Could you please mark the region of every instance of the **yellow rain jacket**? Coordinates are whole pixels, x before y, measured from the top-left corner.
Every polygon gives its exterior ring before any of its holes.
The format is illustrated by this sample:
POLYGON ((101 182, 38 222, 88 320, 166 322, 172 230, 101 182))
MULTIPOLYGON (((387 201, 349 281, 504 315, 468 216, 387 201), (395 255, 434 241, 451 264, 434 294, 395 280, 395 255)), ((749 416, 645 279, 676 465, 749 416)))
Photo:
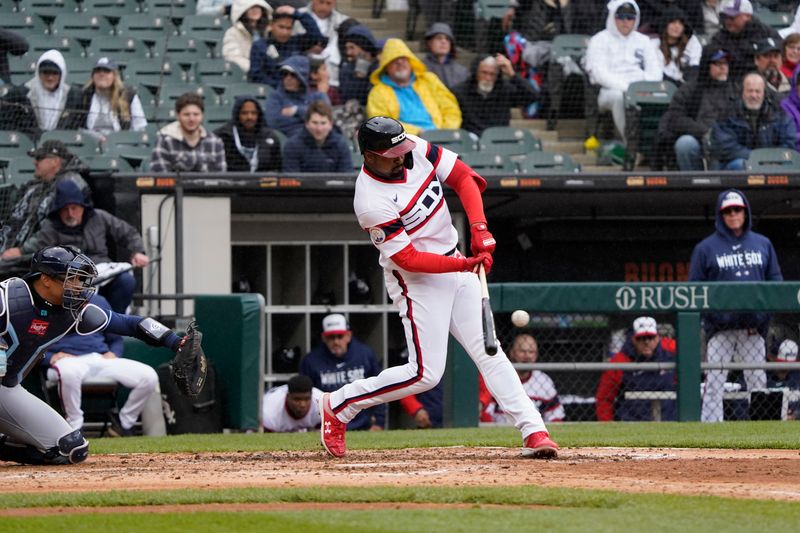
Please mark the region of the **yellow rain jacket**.
MULTIPOLYGON (((400 104, 393 88, 381 81, 380 77, 384 72, 385 67, 396 58, 405 57, 409 60, 415 79, 412 86, 430 115, 435 126, 440 129, 455 129, 460 128, 462 121, 461 111, 455 97, 439 79, 436 75, 428 71, 423 63, 413 54, 405 43, 399 39, 393 38, 387 40, 383 49, 379 66, 370 76, 370 80, 374 85, 368 96, 366 112, 368 117, 385 116, 400 120, 400 104)), ((403 122, 406 133, 419 134, 422 128, 403 122)))

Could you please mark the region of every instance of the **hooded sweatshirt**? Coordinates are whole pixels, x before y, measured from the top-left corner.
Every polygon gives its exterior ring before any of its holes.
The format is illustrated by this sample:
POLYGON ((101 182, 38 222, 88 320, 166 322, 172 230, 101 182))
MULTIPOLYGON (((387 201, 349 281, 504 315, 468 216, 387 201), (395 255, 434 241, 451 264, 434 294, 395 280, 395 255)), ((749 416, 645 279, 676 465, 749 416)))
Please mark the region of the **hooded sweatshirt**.
POLYGON ((678 7, 670 6, 665 9, 658 28, 660 35, 651 41, 657 56, 662 60, 664 77, 679 84, 692 78, 700 62, 702 53, 702 45, 696 36, 685 12, 678 7), (680 57, 678 57, 678 46, 670 46, 670 59, 665 59, 661 47, 661 38, 664 34, 668 25, 674 21, 680 21, 684 26, 684 34, 689 38, 680 57))
MULTIPOLYGON (((800 97, 797 92, 798 80, 798 76, 800 76, 800 65, 797 64, 790 79, 791 88, 787 96, 782 100, 780 105, 789 117, 791 117, 795 125, 797 131, 800 132, 800 97)), ((796 150, 800 150, 800 133, 797 134, 796 150)))
POLYGON ((455 129, 460 128, 462 120, 461 110, 455 97, 439 79, 436 75, 428 72, 424 64, 413 54, 405 43, 399 39, 393 38, 387 40, 382 52, 379 67, 371 74, 370 79, 374 85, 369 94, 367 102, 367 117, 386 116, 401 121, 407 133, 416 134, 425 129, 455 129), (405 87, 401 87, 391 80, 385 72, 386 65, 400 57, 405 57, 409 60, 412 72, 411 83, 405 87))
POLYGON ((267 127, 262 108, 257 99, 251 96, 239 96, 235 98, 231 120, 213 132, 222 140, 225 148, 227 171, 232 172, 253 172, 280 171, 282 158, 280 141, 275 132, 267 127), (246 130, 239 121, 239 113, 242 107, 247 102, 253 102, 256 106, 258 114, 257 123, 253 131, 246 130))
POLYGON ((345 173, 353 171, 353 164, 351 156, 351 151, 345 138, 333 128, 322 144, 318 144, 306 127, 287 140, 283 149, 283 169, 284 173, 295 172, 336 172, 345 173))
MULTIPOLYGON (((356 62, 345 59, 341 64, 339 73, 340 93, 343 101, 355 99, 362 105, 366 105, 368 94, 372 86, 370 75, 378 66, 378 62, 375 58, 367 69, 366 76, 360 77, 356 75, 356 62)), ((353 42, 376 58, 379 52, 377 42, 368 28, 359 24, 348 29, 343 40, 347 42, 353 42)))
MULTIPOLYGON (((245 73, 249 71, 250 67, 250 52, 254 41, 254 37, 241 20, 242 17, 248 9, 255 6, 259 6, 266 10, 268 18, 273 10, 269 4, 264 0, 232 0, 230 18, 232 26, 225 31, 223 38, 222 53, 225 60, 236 64, 245 73)), ((258 36, 259 41, 262 36, 258 36)))
POLYGON ((639 7, 633 0, 611 0, 608 4, 608 13, 606 21, 606 29, 596 34, 590 39, 585 58, 586 69, 592 83, 606 89, 625 91, 633 81, 661 81, 663 74, 663 59, 659 59, 648 37, 636 31, 640 22, 639 7), (623 36, 616 27, 615 14, 618 8, 626 2, 633 5, 637 13, 634 29, 629 35, 623 36))
POLYGON ((47 51, 41 55, 36 64, 36 75, 25 84, 29 90, 28 97, 35 112, 39 128, 44 131, 50 131, 56 129, 61 129, 71 113, 76 110, 77 105, 68 105, 68 98, 71 92, 79 98, 74 101, 79 101, 80 89, 71 87, 67 82, 67 66, 62 54, 55 49, 47 51), (39 66, 45 61, 50 61, 56 64, 61 71, 60 83, 54 92, 44 88, 38 75, 39 66))
POLYGON ((271 92, 267 98, 266 107, 266 119, 269 126, 280 131, 289 137, 299 132, 304 126, 305 115, 309 104, 317 100, 321 100, 330 105, 327 95, 309 88, 309 78, 310 62, 308 57, 304 55, 293 55, 280 64, 292 70, 300 80, 300 90, 296 92, 290 92, 285 89, 282 82, 276 91, 271 92), (283 115, 281 110, 295 106, 295 112, 290 116, 283 115))
MULTIPOLYGON (((729 189, 719 194, 716 204, 715 232, 697 244, 692 253, 689 275, 689 281, 783 281, 776 253, 770 240, 766 237, 752 230, 752 214, 749 202, 745 195, 737 189, 729 189), (742 235, 738 237, 726 225, 720 210, 723 200, 731 193, 740 195, 745 205, 746 217, 742 235)), ((722 312, 704 314, 704 325, 709 337, 720 330, 757 328, 761 334, 765 336, 770 314, 762 313, 745 313, 722 312)))

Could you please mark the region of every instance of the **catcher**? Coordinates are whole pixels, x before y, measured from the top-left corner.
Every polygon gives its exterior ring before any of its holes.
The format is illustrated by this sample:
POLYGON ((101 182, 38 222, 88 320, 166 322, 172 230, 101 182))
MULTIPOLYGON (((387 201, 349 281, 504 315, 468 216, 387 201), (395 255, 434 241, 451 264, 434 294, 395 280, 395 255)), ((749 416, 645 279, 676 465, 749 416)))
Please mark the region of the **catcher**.
POLYGON ((204 385, 207 365, 200 343, 202 336, 192 323, 185 336, 181 337, 154 319, 120 314, 105 310, 87 302, 96 290, 93 284, 97 271, 92 261, 76 248, 69 246, 52 246, 37 251, 32 258, 30 272, 22 278, 11 278, 0 283, 0 460, 29 464, 63 464, 80 463, 87 458, 89 445, 80 430, 75 430, 50 406, 24 389, 20 383, 41 358, 47 347, 70 332, 86 335, 105 330, 124 336, 136 337, 151 345, 169 347, 177 353, 172 362, 173 376, 179 388, 187 395, 197 395, 204 385))

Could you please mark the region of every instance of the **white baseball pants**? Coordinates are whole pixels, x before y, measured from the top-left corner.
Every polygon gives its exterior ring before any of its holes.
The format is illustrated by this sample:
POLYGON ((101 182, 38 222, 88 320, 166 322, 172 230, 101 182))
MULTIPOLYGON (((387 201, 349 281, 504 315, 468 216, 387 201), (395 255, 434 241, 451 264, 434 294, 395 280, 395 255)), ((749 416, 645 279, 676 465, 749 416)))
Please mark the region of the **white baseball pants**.
POLYGON ((399 311, 404 326, 410 361, 403 365, 385 369, 377 376, 354 381, 331 393, 331 406, 340 422, 349 422, 363 409, 429 390, 439 382, 445 371, 448 337, 448 332, 452 334, 473 360, 483 376, 489 390, 501 407, 512 419, 524 438, 537 431, 547 431, 540 414, 525 392, 515 370, 501 348, 495 356, 487 356, 484 348, 481 315, 481 298, 480 283, 477 275, 465 272, 434 274, 385 271, 386 283, 389 294, 399 311))

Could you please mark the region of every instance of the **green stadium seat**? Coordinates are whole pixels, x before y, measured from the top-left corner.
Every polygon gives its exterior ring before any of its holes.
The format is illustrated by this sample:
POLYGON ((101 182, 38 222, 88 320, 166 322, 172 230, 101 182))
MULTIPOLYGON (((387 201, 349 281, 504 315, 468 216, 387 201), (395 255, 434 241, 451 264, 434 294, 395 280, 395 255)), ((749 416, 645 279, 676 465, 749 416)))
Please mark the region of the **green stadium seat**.
POLYGON ((35 14, 48 20, 52 20, 57 16, 61 14, 72 13, 78 13, 81 9, 78 3, 73 0, 19 0, 17 4, 17 11, 23 13, 35 14))
POLYGON ((181 35, 190 36, 198 40, 215 44, 222 41, 225 32, 230 26, 230 21, 228 17, 217 16, 197 15, 192 14, 183 18, 180 28, 181 35))
POLYGON ((5 170, 6 181, 19 186, 24 184, 34 179, 34 171, 35 173, 34 161, 29 157, 16 157, 9 160, 5 170))
POLYGON ((479 152, 467 152, 460 156, 465 163, 483 175, 512 174, 516 173, 516 164, 508 157, 497 153, 479 152))
POLYGON ((201 85, 181 84, 172 85, 165 85, 161 87, 157 96, 155 104, 158 107, 166 107, 173 108, 176 100, 185 93, 190 92, 194 92, 204 97, 204 103, 206 107, 210 107, 218 105, 219 100, 215 92, 209 88, 201 85))
POLYGON ((193 38, 195 37, 177 36, 170 36, 167 37, 153 46, 153 51, 156 56, 161 57, 166 57, 175 62, 189 66, 193 65, 196 61, 213 57, 212 51, 204 41, 193 38))
POLYGON ((39 56, 37 55, 28 54, 21 56, 9 56, 9 69, 12 83, 15 85, 22 85, 34 76, 35 66, 39 56))
POLYGON ((580 172, 580 166, 576 164, 568 154, 562 154, 558 153, 541 151, 542 152, 532 152, 526 155, 519 163, 519 173, 524 174, 564 173, 576 172, 580 172))
POLYGON ((193 81, 217 88, 221 86, 233 83, 246 81, 246 77, 236 65, 221 58, 203 58, 197 60, 194 64, 191 71, 190 76, 193 81))
POLYGON ((69 76, 69 81, 74 84, 78 84, 82 85, 90 80, 97 58, 93 57, 71 57, 68 62, 69 76))
POLYGON ((102 152, 99 140, 88 134, 74 130, 53 130, 42 133, 39 142, 40 144, 48 140, 59 140, 65 144, 71 153, 78 156, 98 155, 102 152))
POLYGON ((33 35, 46 35, 48 30, 47 25, 42 18, 32 13, 24 12, 11 13, 5 12, 2 15, 2 28, 13 31, 27 37, 33 35))
POLYGON ((533 151, 541 151, 541 143, 528 129, 497 126, 488 128, 481 134, 479 143, 480 151, 495 154, 512 156, 525 155, 533 151))
MULTIPOLYGON (((161 57, 149 59, 131 59, 126 65, 123 76, 126 83, 131 85, 136 84, 142 85, 147 87, 151 94, 155 94, 158 88, 168 84, 175 85, 183 82, 183 72, 179 66, 168 59, 161 57)), ((144 100, 147 95, 140 95, 140 99, 144 100)))
POLYGON ((107 17, 112 24, 116 25, 120 18, 140 12, 140 3, 130 0, 83 0, 81 4, 84 12, 94 15, 107 17))
MULTIPOLYGON (((566 80, 562 63, 570 58, 576 65, 580 66, 591 36, 580 34, 562 34, 554 37, 551 52, 551 58, 547 72, 549 93, 551 99, 547 125, 548 130, 556 130, 558 119, 562 111, 563 91, 566 80)), ((588 83, 586 76, 582 76, 584 85, 588 83)), ((570 105, 575 105, 570 101, 570 105)))
POLYGON ((475 11, 477 18, 488 20, 494 18, 502 18, 505 14, 508 8, 508 2, 505 0, 476 0, 475 5, 475 11))
POLYGON ((9 153, 15 153, 27 157, 27 152, 34 148, 34 143, 29 137, 22 133, 15 131, 0 131, 0 149, 8 152, 9 153))
POLYGON ((789 171, 796 172, 800 167, 800 153, 792 149, 778 148, 761 148, 752 150, 748 158, 746 166, 748 171, 765 172, 780 172, 789 171))
POLYGON ((760 9, 754 12, 754 17, 766 25, 776 29, 782 29, 791 25, 794 18, 794 12, 790 13, 784 12, 774 12, 764 9, 760 9))
POLYGON ((88 45, 92 39, 97 37, 114 35, 114 29, 108 19, 99 15, 87 13, 65 13, 57 16, 55 20, 51 25, 51 35, 58 37, 65 36, 75 39, 84 46, 88 45))
POLYGON ((267 97, 274 89, 267 85, 254 83, 241 82, 237 83, 232 83, 224 85, 212 85, 215 90, 221 90, 219 96, 221 105, 226 106, 232 106, 234 101, 237 96, 254 96, 259 102, 263 108, 266 102, 267 97))
POLYGON ((147 131, 118 131, 106 135, 106 141, 104 145, 104 151, 109 154, 118 152, 130 148, 152 148, 155 143, 155 136, 147 131))
POLYGON ((129 60, 136 59, 146 59, 150 57, 150 53, 148 47, 142 42, 134 38, 115 36, 93 38, 87 49, 87 56, 96 58, 107 56, 112 58, 124 68, 129 60))
POLYGON ((204 113, 204 126, 207 130, 212 132, 227 122, 232 119, 232 110, 230 107, 216 106, 206 106, 204 113))
POLYGON ((149 160, 152 154, 153 148, 148 146, 119 146, 107 154, 108 155, 123 161, 132 168, 139 168, 143 160, 149 160))
POLYGON ((66 57, 69 55, 83 55, 83 47, 75 40, 67 36, 32 35, 27 37, 29 48, 24 57, 38 59, 39 56, 50 49, 55 49, 59 51, 66 57))
POLYGON ((653 82, 643 81, 630 83, 625 95, 626 125, 625 123, 626 155, 623 169, 629 171, 635 168, 636 154, 640 152, 649 158, 653 156, 659 121, 668 108, 671 100, 678 87, 668 81, 653 82))
POLYGON ((80 158, 83 163, 87 166, 92 173, 120 173, 133 172, 133 167, 126 159, 112 155, 95 155, 93 156, 85 156, 80 158))
POLYGON ((182 19, 196 13, 196 2, 193 0, 144 0, 143 7, 147 13, 168 17, 174 19, 182 19))
POLYGON ((469 132, 463 129, 438 129, 436 130, 428 130, 422 133, 421 137, 432 143, 449 149, 457 153, 463 153, 476 151, 477 147, 477 143, 469 132))
POLYGON ((167 36, 176 36, 178 31, 168 18, 153 15, 146 13, 130 15, 121 18, 117 26, 117 34, 124 37, 133 38, 144 42, 150 47, 158 46, 158 44, 166 41, 167 36))
POLYGON ((153 106, 152 110, 148 112, 148 125, 151 123, 160 128, 171 122, 175 121, 176 117, 174 109, 174 105, 165 105, 161 106, 153 106))

